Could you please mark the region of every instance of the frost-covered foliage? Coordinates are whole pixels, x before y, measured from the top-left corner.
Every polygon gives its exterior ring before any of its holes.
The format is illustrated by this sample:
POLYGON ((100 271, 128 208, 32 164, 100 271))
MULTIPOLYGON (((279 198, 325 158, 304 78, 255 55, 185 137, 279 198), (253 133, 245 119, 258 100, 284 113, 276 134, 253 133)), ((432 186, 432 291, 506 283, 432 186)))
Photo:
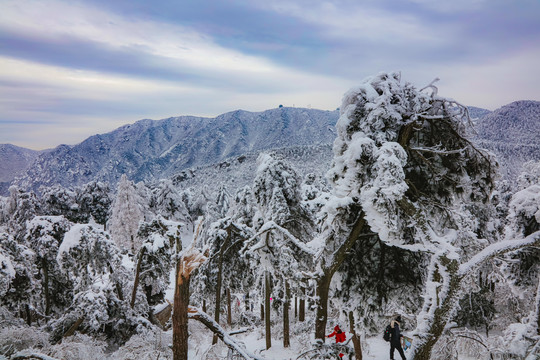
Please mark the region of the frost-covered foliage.
POLYGON ((162 217, 167 220, 185 222, 189 221, 189 214, 187 208, 182 200, 182 196, 178 189, 174 186, 171 180, 168 179, 164 179, 159 182, 158 186, 153 189, 150 204, 150 209, 157 215, 162 217))
POLYGON ((140 286, 144 291, 147 302, 151 307, 164 301, 165 291, 169 285, 170 272, 174 263, 175 249, 176 243, 181 241, 180 234, 182 223, 166 220, 159 216, 158 218, 149 223, 142 223, 139 229, 138 236, 143 242, 139 251, 140 270, 140 286))
POLYGON ((0 349, 10 349, 11 353, 30 348, 39 349, 41 350, 46 349, 50 346, 47 333, 34 327, 24 326, 8 326, 0 328, 0 349))
MULTIPOLYGON (((256 177, 254 181, 254 195, 262 215, 265 221, 272 221, 281 226, 288 222, 300 222, 304 216, 301 205, 301 199, 300 188, 301 182, 297 174, 287 162, 274 154, 270 154, 262 153, 257 160, 258 165, 256 177)), ((291 223, 289 227, 295 227, 291 223)))
POLYGON ((77 189, 77 203, 78 207, 77 222, 82 223, 86 223, 91 222, 92 218, 97 224, 105 225, 109 214, 109 210, 111 206, 110 188, 108 183, 96 181, 92 181, 77 189))
MULTIPOLYGON (((250 255, 241 253, 245 242, 253 236, 253 230, 244 224, 235 222, 229 216, 214 222, 199 236, 197 246, 204 249, 208 252, 208 260, 202 264, 197 273, 192 299, 200 304, 204 300, 211 304, 220 296, 217 292, 228 288, 232 294, 237 294, 242 298, 249 295, 254 286, 254 273, 250 261, 250 255)), ((220 309, 223 304, 219 304, 220 309)))
POLYGON ((73 284, 73 297, 72 304, 62 318, 52 323, 55 338, 62 336, 77 319, 83 318, 81 328, 92 334, 104 333, 109 337, 120 340, 129 338, 135 329, 140 320, 136 318, 136 314, 128 307, 122 291, 125 284, 127 271, 123 265, 119 250, 112 241, 107 233, 90 225, 78 225, 73 226, 70 231, 66 234, 58 252, 57 260, 64 274, 69 277, 73 284))
POLYGON ((259 241, 250 247, 250 252, 259 254, 260 271, 270 272, 282 285, 281 292, 285 294, 285 282, 294 283, 300 282, 302 277, 301 272, 306 271, 311 267, 314 250, 305 245, 311 239, 310 232, 313 227, 309 212, 303 207, 301 192, 301 182, 295 170, 285 160, 274 154, 264 154, 259 155, 257 173, 253 188, 255 198, 257 202, 259 215, 255 214, 255 222, 259 241))
POLYGON ((102 360, 107 358, 105 351, 107 346, 106 342, 97 339, 83 334, 77 334, 63 339, 61 343, 51 346, 46 353, 50 356, 56 359, 85 360, 102 360))
POLYGON ((71 228, 72 224, 62 216, 38 216, 27 222, 27 227, 25 239, 25 243, 35 254, 36 267, 40 273, 39 277, 42 285, 44 302, 42 311, 45 315, 49 315, 51 310, 60 311, 70 302, 69 281, 61 272, 56 261, 60 245, 63 240, 65 234, 71 228))
POLYGON ((139 335, 139 334, 132 336, 130 340, 127 342, 110 356, 110 360, 125 360, 129 359, 152 360, 160 359, 164 360, 168 359, 172 359, 172 352, 168 345, 173 342, 170 333, 164 333, 158 330, 153 332, 149 331, 146 331, 139 335))
POLYGON ((6 233, 0 232, 0 248, 4 256, 5 261, 1 276, 3 286, 7 286, 5 293, 0 298, 0 303, 12 311, 18 311, 25 309, 24 315, 27 322, 31 323, 31 317, 30 310, 33 308, 40 297, 41 288, 38 284, 34 274, 38 273, 36 266, 36 253, 24 245, 19 243, 10 235, 6 233))
POLYGON ((143 214, 140 208, 142 200, 138 195, 132 182, 127 179, 127 176, 123 175, 118 185, 117 193, 112 205, 111 212, 111 216, 108 223, 108 227, 113 239, 119 248, 130 251, 134 253, 140 248, 140 239, 137 239, 137 233, 140 221, 143 220, 143 214))
POLYGON ((365 80, 363 84, 345 94, 337 127, 337 137, 334 144, 334 163, 328 175, 333 185, 336 196, 357 199, 360 203, 372 230, 378 233, 383 241, 399 245, 418 243, 438 242, 426 227, 431 226, 437 232, 449 227, 458 228, 448 209, 454 208, 458 201, 486 201, 492 189, 495 167, 490 160, 489 155, 476 149, 467 138, 467 109, 456 103, 437 96, 435 91, 431 94, 418 91, 409 83, 402 84, 400 73, 383 73, 365 80), (429 219, 433 219, 430 225, 425 222, 429 219))
POLYGON ((3 297, 9 289, 11 282, 15 277, 16 273, 13 265, 10 258, 4 250, 0 246, 0 296, 3 297))
POLYGON ((9 190, 10 191, 10 195, 7 201, 6 209, 5 209, 8 220, 7 226, 10 232, 14 234, 18 240, 24 236, 26 227, 26 221, 31 219, 40 213, 40 203, 37 195, 33 192, 25 192, 12 185, 9 190))
POLYGON ((251 227, 253 223, 252 221, 255 214, 256 208, 255 200, 250 186, 245 186, 237 191, 233 201, 230 208, 230 212, 233 220, 238 223, 247 225, 247 226, 251 227))

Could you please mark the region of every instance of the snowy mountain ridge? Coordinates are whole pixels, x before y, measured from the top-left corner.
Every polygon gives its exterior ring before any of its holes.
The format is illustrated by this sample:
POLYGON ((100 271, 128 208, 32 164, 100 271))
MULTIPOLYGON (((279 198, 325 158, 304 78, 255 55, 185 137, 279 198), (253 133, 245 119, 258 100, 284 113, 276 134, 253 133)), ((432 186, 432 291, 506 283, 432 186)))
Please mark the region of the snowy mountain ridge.
POLYGON ((503 175, 511 179, 515 178, 521 170, 522 163, 532 160, 540 160, 540 101, 523 100, 510 103, 484 116, 476 125, 477 133, 477 141, 481 146, 494 152, 497 156, 501 165, 503 175))
POLYGON ((43 185, 48 186, 58 184, 66 187, 80 185, 92 180, 106 181, 115 184, 124 173, 134 181, 152 180, 171 176, 178 173, 183 169, 217 163, 227 158, 241 155, 247 152, 295 146, 330 144, 335 137, 335 123, 338 117, 338 112, 298 108, 278 108, 260 112, 251 112, 240 110, 223 114, 215 118, 207 118, 187 116, 176 117, 160 120, 142 120, 135 123, 123 126, 109 133, 91 136, 80 144, 72 146, 62 145, 51 151, 38 157, 35 162, 15 183, 20 187, 36 189, 43 185))
POLYGON ((9 144, 0 144, 0 194, 5 192, 13 179, 17 176, 22 174, 35 160, 41 152, 34 150, 24 148, 9 144))
MULTIPOLYGON (((147 119, 123 126, 109 133, 95 135, 76 145, 61 145, 52 150, 40 152, 18 148, 18 154, 25 150, 26 157, 11 155, 5 150, 0 158, 4 184, 0 193, 5 194, 10 183, 17 176, 13 183, 25 189, 37 189, 41 186, 61 185, 65 187, 76 186, 95 180, 108 182, 114 186, 124 172, 133 181, 150 181, 170 177, 184 178, 182 174, 186 169, 198 169, 198 173, 213 173, 216 168, 223 168, 222 162, 229 162, 233 168, 241 163, 234 158, 247 154, 256 154, 262 150, 280 149, 289 153, 295 152, 313 154, 314 149, 300 150, 303 146, 314 146, 318 155, 312 157, 313 163, 302 165, 306 160, 297 159, 296 164, 307 171, 326 163, 331 156, 331 145, 335 137, 335 124, 339 116, 338 111, 327 111, 312 109, 283 107, 257 112, 238 110, 210 118, 183 116, 157 120, 147 119)), ((506 176, 515 177, 524 161, 538 159, 539 146, 540 101, 517 101, 492 112, 483 108, 469 107, 470 115, 478 131, 476 142, 497 154, 506 176)), ((247 156, 248 161, 254 161, 257 156, 247 156)), ((244 164, 237 169, 248 166, 244 164)), ((9 148, 4 145, 1 149, 9 148)))

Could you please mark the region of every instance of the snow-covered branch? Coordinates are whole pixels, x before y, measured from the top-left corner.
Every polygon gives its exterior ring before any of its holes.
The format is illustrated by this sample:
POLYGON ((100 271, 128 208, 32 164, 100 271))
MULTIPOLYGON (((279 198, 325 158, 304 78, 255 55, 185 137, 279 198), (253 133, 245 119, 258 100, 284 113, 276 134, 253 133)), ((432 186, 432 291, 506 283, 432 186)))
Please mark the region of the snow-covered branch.
MULTIPOLYGON (((307 254, 314 255, 316 254, 315 250, 310 247, 301 241, 293 235, 286 229, 280 226, 273 221, 269 221, 264 224, 254 236, 248 240, 248 243, 255 239, 261 235, 271 230, 276 230, 283 234, 287 238, 295 245, 307 254)), ((251 251, 257 250, 264 246, 258 244, 251 248, 251 251)))
POLYGON ((465 263, 460 265, 458 273, 459 276, 463 276, 467 274, 472 270, 482 264, 487 259, 512 251, 525 247, 531 246, 540 247, 540 231, 538 231, 520 240, 511 239, 495 243, 487 247, 474 256, 468 261, 465 263))
POLYGON ((263 358, 257 356, 249 352, 233 339, 227 333, 224 329, 207 314, 198 308, 190 307, 189 309, 188 318, 193 319, 199 321, 218 336, 226 345, 234 351, 241 355, 244 359, 249 360, 263 360, 263 358))

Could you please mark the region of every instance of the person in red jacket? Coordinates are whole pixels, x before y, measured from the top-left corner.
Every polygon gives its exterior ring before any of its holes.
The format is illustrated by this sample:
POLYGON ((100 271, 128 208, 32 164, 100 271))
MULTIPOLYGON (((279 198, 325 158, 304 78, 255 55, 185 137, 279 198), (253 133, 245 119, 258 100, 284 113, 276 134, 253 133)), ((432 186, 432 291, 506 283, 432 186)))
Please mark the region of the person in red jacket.
MULTIPOLYGON (((343 333, 338 324, 334 328, 334 332, 333 332, 329 335, 326 337, 331 337, 335 336, 336 338, 336 343, 340 343, 345 342, 346 338, 346 336, 344 332, 343 333)), ((341 358, 345 355, 341 353, 339 355, 340 359, 341 358)))

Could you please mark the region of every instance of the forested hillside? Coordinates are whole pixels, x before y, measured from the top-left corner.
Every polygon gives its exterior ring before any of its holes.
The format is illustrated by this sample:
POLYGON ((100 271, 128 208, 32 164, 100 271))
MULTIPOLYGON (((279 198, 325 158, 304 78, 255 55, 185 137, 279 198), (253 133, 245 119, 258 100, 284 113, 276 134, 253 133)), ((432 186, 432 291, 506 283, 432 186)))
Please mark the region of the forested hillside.
MULTIPOLYGON (((515 184, 498 180, 497 158, 477 144, 466 108, 451 99, 441 98, 433 86, 421 91, 401 79, 400 73, 382 73, 369 78, 345 94, 337 122, 331 132, 334 146, 314 143, 272 151, 254 151, 227 158, 210 167, 192 167, 167 178, 135 182, 123 173, 113 187, 108 182, 92 181, 75 186, 42 186, 39 192, 11 186, 9 196, 0 198, 0 359, 67 359, 320 359, 331 358, 386 359, 389 345, 382 340, 383 329, 400 315, 402 332, 412 339, 412 346, 406 353, 408 359, 535 359, 540 349, 540 161, 527 161, 515 184), (346 343, 337 344, 326 339, 337 324, 346 332, 346 343)), ((267 128, 249 136, 239 136, 237 144, 258 149, 267 128)), ((282 116, 302 109, 277 109, 255 115, 280 114, 281 136, 291 127, 282 116)), ((150 145, 151 123, 144 121, 135 125, 150 145)), ((235 154, 224 142, 218 154, 235 154)), ((279 143, 279 136, 269 136, 267 145, 279 143)), ((170 154, 162 143, 158 154, 170 154)), ((137 143, 126 135, 126 143, 137 143)), ((123 141, 119 131, 115 141, 123 141)))

